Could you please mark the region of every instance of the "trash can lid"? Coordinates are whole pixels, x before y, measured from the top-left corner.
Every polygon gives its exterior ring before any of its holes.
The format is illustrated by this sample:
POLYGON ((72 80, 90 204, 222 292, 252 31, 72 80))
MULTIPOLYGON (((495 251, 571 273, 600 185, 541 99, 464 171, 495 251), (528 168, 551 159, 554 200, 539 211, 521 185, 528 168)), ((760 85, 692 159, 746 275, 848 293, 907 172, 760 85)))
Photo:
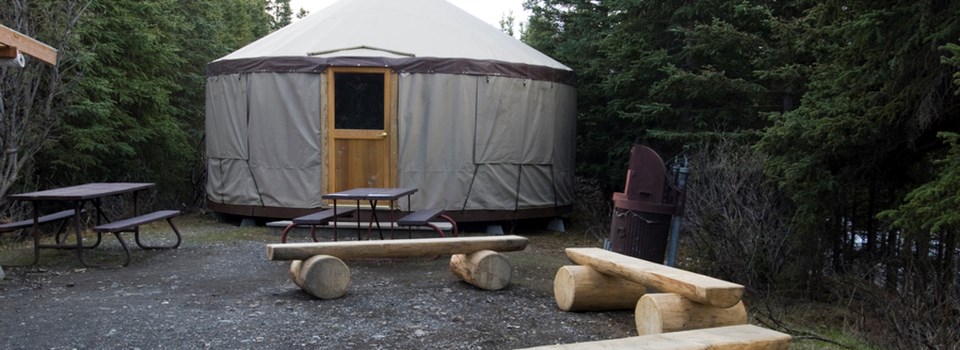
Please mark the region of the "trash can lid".
POLYGON ((625 193, 618 192, 613 194, 613 200, 616 208, 625 209, 635 211, 659 214, 673 214, 674 212, 675 206, 666 204, 643 201, 633 200, 628 199, 625 193))

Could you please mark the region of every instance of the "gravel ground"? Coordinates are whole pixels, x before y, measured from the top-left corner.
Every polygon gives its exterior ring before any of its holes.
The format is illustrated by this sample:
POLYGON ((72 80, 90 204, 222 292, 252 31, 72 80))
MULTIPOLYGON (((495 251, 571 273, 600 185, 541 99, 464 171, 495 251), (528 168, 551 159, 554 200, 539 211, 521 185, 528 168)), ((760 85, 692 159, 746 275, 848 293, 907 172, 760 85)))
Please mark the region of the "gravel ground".
MULTIPOLYGON (((30 245, 8 243, 0 251, 7 279, 0 283, 0 349, 259 349, 263 348, 438 349, 507 349, 636 336, 632 311, 583 313, 569 313, 558 310, 552 295, 552 279, 559 267, 570 262, 562 254, 563 247, 597 245, 580 233, 514 232, 532 239, 525 251, 506 253, 514 268, 513 283, 502 291, 483 291, 458 280, 448 270, 448 258, 429 259, 347 260, 352 280, 344 298, 320 301, 303 292, 288 279, 288 263, 266 260, 264 243, 276 242, 278 235, 263 227, 242 228, 200 216, 176 219, 186 239, 179 250, 145 251, 133 248, 133 261, 129 267, 82 268, 71 251, 45 251, 37 267, 10 267, 30 261, 30 245)), ((95 263, 115 266, 122 262, 122 252, 113 237, 104 237, 105 244, 87 254, 95 263)), ((169 229, 164 224, 145 227, 147 237, 167 236, 169 229)))

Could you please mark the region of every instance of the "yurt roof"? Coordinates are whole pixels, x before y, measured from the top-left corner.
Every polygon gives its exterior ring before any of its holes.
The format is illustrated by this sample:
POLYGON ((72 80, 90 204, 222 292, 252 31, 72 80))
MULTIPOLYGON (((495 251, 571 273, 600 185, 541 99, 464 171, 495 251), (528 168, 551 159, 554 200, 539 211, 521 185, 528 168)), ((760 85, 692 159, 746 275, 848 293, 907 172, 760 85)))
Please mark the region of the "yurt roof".
MULTIPOLYGON (((449 59, 470 62, 473 67, 460 69, 473 69, 480 62, 491 62, 500 66, 508 65, 544 68, 572 73, 571 69, 551 58, 444 0, 341 0, 329 6, 268 35, 210 64, 215 68, 212 73, 222 73, 226 61, 252 62, 272 58, 284 58, 288 67, 299 58, 321 59, 346 58, 369 62, 375 58, 388 63, 410 65, 414 62, 430 62, 432 66, 449 59)), ((245 68, 274 70, 261 63, 257 65, 247 64, 245 68)), ((232 63, 227 71, 242 69, 232 63)))

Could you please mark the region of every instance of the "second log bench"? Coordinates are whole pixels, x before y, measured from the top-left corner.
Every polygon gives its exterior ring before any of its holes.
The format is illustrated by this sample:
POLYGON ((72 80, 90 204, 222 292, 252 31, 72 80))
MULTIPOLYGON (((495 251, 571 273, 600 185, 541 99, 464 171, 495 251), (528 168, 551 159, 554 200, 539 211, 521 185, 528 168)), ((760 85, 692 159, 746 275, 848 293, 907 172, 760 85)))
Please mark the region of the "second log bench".
POLYGON ((133 232, 135 236, 135 241, 138 246, 143 249, 177 249, 183 240, 179 231, 172 221, 173 217, 179 216, 181 212, 177 210, 162 210, 100 225, 94 227, 93 231, 99 234, 106 233, 113 233, 119 241, 125 252, 126 256, 126 260, 123 266, 128 266, 131 259, 130 252, 127 245, 120 234, 124 232, 133 232), (147 245, 140 241, 140 226, 157 221, 165 219, 176 235, 176 243, 168 246, 157 246, 147 245))
POLYGON ((711 277, 596 248, 568 248, 564 251, 570 260, 582 266, 564 266, 559 269, 554 281, 554 291, 558 306, 565 311, 575 311, 621 309, 634 309, 638 334, 643 335, 748 323, 746 309, 741 299, 744 291, 744 286, 711 277), (648 287, 659 292, 646 294, 648 287))
POLYGON ((350 280, 350 271, 341 259, 386 258, 425 257, 441 255, 452 255, 450 263, 451 272, 466 282, 485 290, 498 290, 508 285, 512 276, 512 267, 507 259, 497 252, 524 250, 528 242, 525 237, 515 236, 486 236, 478 237, 434 238, 395 240, 351 241, 312 243, 267 244, 267 260, 283 260, 292 261, 290 268, 291 278, 303 290, 319 298, 326 299, 338 298, 344 295, 350 280))

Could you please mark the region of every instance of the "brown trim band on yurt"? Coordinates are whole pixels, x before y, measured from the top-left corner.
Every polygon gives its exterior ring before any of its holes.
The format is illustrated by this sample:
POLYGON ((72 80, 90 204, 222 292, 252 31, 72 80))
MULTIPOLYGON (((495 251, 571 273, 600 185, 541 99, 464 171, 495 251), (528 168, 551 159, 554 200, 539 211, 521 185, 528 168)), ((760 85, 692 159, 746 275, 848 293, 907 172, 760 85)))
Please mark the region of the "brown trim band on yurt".
POLYGON ((555 82, 576 87, 576 76, 573 71, 519 63, 513 63, 491 60, 476 60, 472 59, 420 57, 405 58, 367 57, 311 57, 293 56, 291 57, 264 57, 217 61, 209 63, 206 68, 207 76, 249 73, 324 73, 329 66, 358 67, 388 67, 400 73, 429 74, 453 74, 464 75, 497 76, 555 82))
MULTIPOLYGON (((515 210, 450 210, 444 213, 458 222, 510 221, 527 219, 556 217, 568 214, 573 211, 573 204, 559 206, 530 208, 515 210)), ((209 209, 214 212, 223 214, 272 219, 287 219, 309 214, 323 209, 322 207, 314 208, 293 208, 249 205, 240 205, 221 203, 212 200, 208 198, 206 202, 209 209)), ((356 217, 349 220, 370 221, 370 212, 368 208, 361 208, 356 217)), ((410 212, 401 212, 397 215, 404 215, 410 212)))

